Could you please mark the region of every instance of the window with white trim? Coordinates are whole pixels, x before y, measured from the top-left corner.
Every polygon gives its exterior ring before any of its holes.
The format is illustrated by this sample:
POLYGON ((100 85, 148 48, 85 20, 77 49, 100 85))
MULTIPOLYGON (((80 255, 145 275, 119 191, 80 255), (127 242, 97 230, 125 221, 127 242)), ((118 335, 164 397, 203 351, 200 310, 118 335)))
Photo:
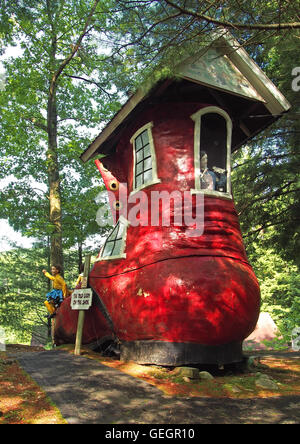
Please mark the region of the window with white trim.
POLYGON ((107 259, 126 258, 126 254, 124 253, 126 244, 126 240, 127 228, 128 224, 126 220, 121 216, 117 223, 107 238, 102 250, 99 260, 107 259))
POLYGON ((133 179, 133 192, 152 184, 159 183, 160 181, 157 176, 157 168, 155 151, 151 127, 152 129, 154 123, 150 122, 138 130, 132 137, 130 141, 133 145, 134 164, 133 179))
POLYGON ((194 140, 194 156, 195 178, 195 189, 191 192, 196 193, 200 192, 209 195, 218 196, 231 199, 230 169, 232 123, 228 114, 223 110, 215 106, 211 106, 202 109, 190 117, 195 121, 194 140))

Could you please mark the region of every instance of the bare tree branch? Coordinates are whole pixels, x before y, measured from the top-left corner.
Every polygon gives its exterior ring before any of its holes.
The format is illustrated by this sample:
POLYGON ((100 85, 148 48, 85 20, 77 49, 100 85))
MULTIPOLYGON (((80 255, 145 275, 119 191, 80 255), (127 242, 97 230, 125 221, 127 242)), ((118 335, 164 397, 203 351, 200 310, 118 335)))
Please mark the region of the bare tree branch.
POLYGON ((62 62, 57 70, 54 74, 52 78, 52 84, 55 84, 58 78, 63 71, 64 69, 70 62, 77 52, 80 47, 82 41, 85 36, 89 31, 89 27, 91 23, 93 15, 100 0, 95 0, 94 4, 87 18, 82 31, 75 44, 73 45, 72 50, 68 57, 65 58, 62 62))
POLYGON ((296 192, 300 191, 300 188, 296 188, 287 190, 288 191, 282 191, 287 188, 292 184, 296 183, 296 181, 289 181, 289 182, 285 184, 280 188, 275 191, 268 194, 269 195, 264 195, 257 198, 245 204, 241 210, 239 212, 239 217, 244 213, 247 208, 260 201, 265 201, 263 202, 269 201, 277 197, 296 192))
POLYGON ((195 19, 208 22, 226 28, 244 30, 251 30, 278 31, 288 29, 300 29, 300 22, 280 23, 263 24, 263 23, 250 24, 230 22, 226 20, 219 20, 213 17, 208 16, 203 13, 199 13, 182 7, 169 0, 164 0, 168 5, 176 9, 182 13, 180 14, 186 15, 193 16, 195 19))
POLYGON ((46 132, 48 131, 47 126, 46 124, 45 124, 33 117, 25 117, 25 120, 28 121, 33 124, 36 128, 44 130, 46 132))
POLYGON ((76 79, 81 80, 87 83, 92 84, 96 86, 104 92, 107 96, 111 98, 112 96, 112 94, 108 92, 97 82, 93 80, 82 77, 81 76, 71 75, 65 73, 63 74, 67 77, 76 79))
MULTIPOLYGON (((243 237, 244 239, 254 235, 257 234, 263 230, 267 228, 273 227, 279 225, 284 225, 286 222, 286 218, 283 219, 270 222, 272 223, 267 223, 263 224, 258 228, 254 230, 249 231, 247 234, 243 235, 243 237)), ((299 218, 295 218, 291 220, 294 222, 298 222, 300 220, 299 218)), ((288 213, 285 211, 280 214, 281 215, 288 213)))

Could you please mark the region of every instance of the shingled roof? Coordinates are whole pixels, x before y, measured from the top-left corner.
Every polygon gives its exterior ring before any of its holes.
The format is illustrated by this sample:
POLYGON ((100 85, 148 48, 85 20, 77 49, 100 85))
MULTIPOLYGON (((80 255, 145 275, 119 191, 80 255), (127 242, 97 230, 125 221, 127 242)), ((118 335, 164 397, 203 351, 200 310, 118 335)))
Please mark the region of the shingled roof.
POLYGON ((179 90, 183 95, 200 100, 207 103, 214 103, 224 109, 230 110, 234 120, 232 146, 233 151, 271 124, 283 114, 290 109, 290 105, 282 94, 242 47, 232 36, 228 31, 221 30, 214 33, 212 41, 195 56, 186 59, 177 66, 176 77, 168 78, 158 82, 149 89, 142 88, 133 94, 101 132, 82 154, 80 158, 84 162, 101 154, 108 154, 113 148, 121 137, 122 131, 135 116, 146 106, 150 103, 166 100, 172 96, 180 97, 179 90))

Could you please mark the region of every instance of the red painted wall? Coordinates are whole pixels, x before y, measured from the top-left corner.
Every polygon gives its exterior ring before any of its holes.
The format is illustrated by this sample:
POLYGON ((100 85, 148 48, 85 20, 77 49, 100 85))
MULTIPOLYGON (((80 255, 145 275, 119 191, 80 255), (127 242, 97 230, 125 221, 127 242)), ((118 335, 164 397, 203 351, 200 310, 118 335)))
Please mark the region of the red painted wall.
MULTIPOLYGON (((247 261, 238 220, 233 201, 206 196, 204 203, 204 234, 199 237, 187 237, 188 227, 162 227, 140 226, 127 228, 126 259, 106 260, 96 262, 90 275, 90 283, 100 296, 112 316, 118 336, 124 340, 153 339, 182 342, 197 342, 203 344, 220 344, 245 338, 255 327, 259 311, 259 287, 253 272, 247 261)), ((177 191, 183 192, 195 188, 194 179, 194 121, 189 117, 200 108, 198 104, 175 103, 154 106, 139 117, 138 121, 124 133, 115 154, 105 161, 105 165, 113 174, 128 178, 128 191, 132 191, 133 173, 132 146, 129 141, 134 132, 150 121, 154 124, 152 130, 157 160, 157 173, 162 182, 143 189, 148 196, 150 216, 150 192, 154 190, 177 191)))
MULTIPOLYGON (((244 340, 255 327, 259 315, 260 294, 257 280, 247 260, 236 212, 233 201, 215 197, 206 196, 204 200, 204 233, 198 237, 188 237, 189 228, 185 226, 176 227, 148 226, 128 227, 125 253, 127 259, 101 260, 95 263, 89 277, 89 283, 100 297, 112 320, 116 334, 121 341, 150 340, 197 343, 207 345, 217 345, 244 340)), ((150 194, 153 190, 170 192, 177 190, 183 193, 195 188, 194 175, 194 121, 189 117, 203 106, 195 103, 166 103, 153 106, 144 112, 124 131, 114 154, 103 161, 109 172, 101 171, 106 187, 113 178, 127 183, 128 191, 132 192, 133 172, 133 148, 129 140, 137 130, 149 122, 153 122, 152 133, 156 152, 158 177, 162 182, 142 189, 147 193, 150 213, 150 194)), ((90 314, 92 321, 85 324, 84 342, 95 340, 91 330, 91 322, 98 337, 110 333, 108 323, 96 307, 91 307, 90 314)), ((63 335, 63 331, 74 332, 75 316, 68 314, 69 307, 65 300, 57 317, 59 328, 57 332, 58 341, 63 335)), ((119 189, 114 192, 118 200, 119 189)), ((193 196, 194 206, 197 199, 193 196)), ((128 206, 129 212, 133 204, 128 206)))

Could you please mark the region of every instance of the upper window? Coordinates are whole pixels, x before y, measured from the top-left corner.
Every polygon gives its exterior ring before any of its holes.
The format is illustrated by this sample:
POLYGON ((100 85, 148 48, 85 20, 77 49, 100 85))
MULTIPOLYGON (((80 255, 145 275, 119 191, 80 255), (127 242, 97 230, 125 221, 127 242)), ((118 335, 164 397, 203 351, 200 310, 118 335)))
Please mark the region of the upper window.
POLYGON ((134 164, 133 185, 133 191, 136 191, 149 185, 154 184, 160 182, 157 176, 156 158, 151 129, 153 125, 152 121, 142 127, 135 133, 131 139, 131 143, 133 144, 134 164))
POLYGON ((101 253, 99 260, 107 259, 124 258, 126 257, 126 254, 124 253, 126 242, 127 227, 128 223, 121 215, 119 220, 107 238, 101 253))
POLYGON ((195 184, 195 190, 192 192, 202 192, 209 195, 213 195, 227 198, 231 198, 230 172, 231 137, 232 127, 232 123, 228 114, 220 108, 211 106, 202 109, 190 117, 195 121, 194 146, 195 184))

